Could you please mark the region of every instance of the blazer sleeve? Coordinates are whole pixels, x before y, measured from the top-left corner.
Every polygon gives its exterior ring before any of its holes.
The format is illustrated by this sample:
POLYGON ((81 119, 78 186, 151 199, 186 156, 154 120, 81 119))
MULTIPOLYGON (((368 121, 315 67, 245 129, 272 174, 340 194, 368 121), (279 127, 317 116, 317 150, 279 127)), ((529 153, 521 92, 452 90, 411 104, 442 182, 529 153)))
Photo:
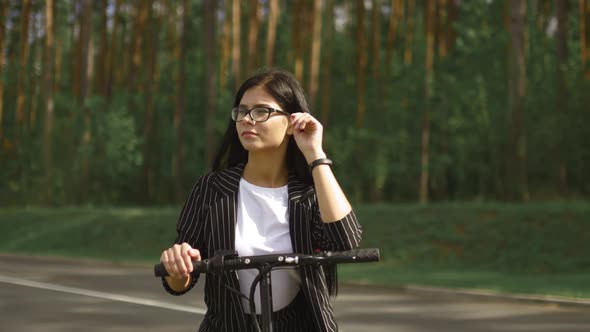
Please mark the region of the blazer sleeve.
MULTIPOLYGON (((179 244, 186 242, 194 248, 202 251, 201 256, 206 258, 206 253, 203 251, 205 247, 205 226, 204 217, 207 206, 205 203, 208 188, 207 181, 207 175, 199 179, 193 187, 181 210, 176 227, 177 234, 174 243, 179 244)), ((192 289, 198 280, 198 276, 192 278, 190 286, 182 292, 178 292, 171 289, 164 278, 162 278, 162 283, 166 291, 173 295, 183 295, 192 289)))
POLYGON ((317 200, 313 206, 312 237, 314 243, 315 249, 318 249, 328 251, 339 251, 352 250, 358 247, 362 238, 362 228, 357 219, 354 209, 352 211, 340 220, 328 223, 324 223, 321 218, 318 205, 317 200))

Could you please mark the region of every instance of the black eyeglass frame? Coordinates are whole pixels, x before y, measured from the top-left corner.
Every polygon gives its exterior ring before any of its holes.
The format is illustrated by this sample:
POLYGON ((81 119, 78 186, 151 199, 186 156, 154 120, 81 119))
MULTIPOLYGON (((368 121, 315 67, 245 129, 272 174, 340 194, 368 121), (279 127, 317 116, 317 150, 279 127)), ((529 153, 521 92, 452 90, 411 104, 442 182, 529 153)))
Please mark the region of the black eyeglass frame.
POLYGON ((244 108, 236 107, 232 108, 231 119, 236 122, 241 122, 246 116, 250 116, 250 119, 255 122, 263 122, 267 121, 270 117, 271 113, 275 112, 284 114, 288 116, 291 114, 285 111, 273 108, 264 106, 257 106, 247 110, 242 109, 244 108), (267 115, 265 119, 263 120, 255 120, 252 115, 252 111, 256 110, 257 109, 262 109, 266 110, 267 115), (240 120, 237 120, 240 111, 245 111, 244 115, 240 120))

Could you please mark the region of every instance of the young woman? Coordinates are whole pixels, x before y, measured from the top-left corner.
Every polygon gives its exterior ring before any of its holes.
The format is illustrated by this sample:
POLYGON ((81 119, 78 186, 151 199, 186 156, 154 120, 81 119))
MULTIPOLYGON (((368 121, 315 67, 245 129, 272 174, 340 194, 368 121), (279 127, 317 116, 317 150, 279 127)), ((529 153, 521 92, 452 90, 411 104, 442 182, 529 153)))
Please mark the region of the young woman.
MULTIPOLYGON (((322 149, 323 126, 311 115, 301 84, 291 74, 282 70, 270 69, 258 72, 244 82, 237 93, 231 113, 231 119, 213 165, 213 171, 199 179, 194 186, 180 214, 175 244, 161 253, 161 261, 170 275, 162 280, 164 287, 170 294, 181 295, 190 290, 197 281, 189 275, 193 267, 191 261, 210 258, 217 250, 236 250, 240 256, 295 252, 308 254, 318 250, 341 251, 355 249, 360 242, 362 231, 352 210, 331 169, 332 164, 322 149)), ((307 266, 272 271, 272 286, 274 331, 338 331, 329 297, 334 291, 337 282, 332 270, 307 266)), ((208 309, 198 331, 252 331, 251 316, 247 302, 227 288, 233 288, 248 296, 251 283, 258 271, 243 270, 216 275, 207 275, 205 285, 205 302, 208 309)), ((256 309, 260 315, 259 293, 255 293, 256 309)))

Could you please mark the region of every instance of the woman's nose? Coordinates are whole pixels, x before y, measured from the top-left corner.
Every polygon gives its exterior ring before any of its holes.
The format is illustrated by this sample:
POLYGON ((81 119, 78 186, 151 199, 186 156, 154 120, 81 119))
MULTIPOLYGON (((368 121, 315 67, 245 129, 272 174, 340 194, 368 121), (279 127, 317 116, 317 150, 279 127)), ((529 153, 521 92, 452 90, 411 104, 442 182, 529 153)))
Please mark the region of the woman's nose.
POLYGON ((251 113, 248 113, 242 120, 241 122, 245 124, 251 125, 255 125, 256 121, 254 121, 251 117, 251 113))

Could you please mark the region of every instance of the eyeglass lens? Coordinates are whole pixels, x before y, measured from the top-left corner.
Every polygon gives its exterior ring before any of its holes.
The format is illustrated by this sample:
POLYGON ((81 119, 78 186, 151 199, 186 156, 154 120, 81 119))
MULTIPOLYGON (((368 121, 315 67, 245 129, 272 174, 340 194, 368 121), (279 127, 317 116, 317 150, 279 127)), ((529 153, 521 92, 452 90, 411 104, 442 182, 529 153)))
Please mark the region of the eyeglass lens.
POLYGON ((266 108, 255 108, 249 111, 241 108, 234 108, 232 111, 232 119, 235 121, 242 121, 247 114, 249 114, 252 120, 260 122, 268 120, 269 116, 270 116, 271 110, 266 108))

